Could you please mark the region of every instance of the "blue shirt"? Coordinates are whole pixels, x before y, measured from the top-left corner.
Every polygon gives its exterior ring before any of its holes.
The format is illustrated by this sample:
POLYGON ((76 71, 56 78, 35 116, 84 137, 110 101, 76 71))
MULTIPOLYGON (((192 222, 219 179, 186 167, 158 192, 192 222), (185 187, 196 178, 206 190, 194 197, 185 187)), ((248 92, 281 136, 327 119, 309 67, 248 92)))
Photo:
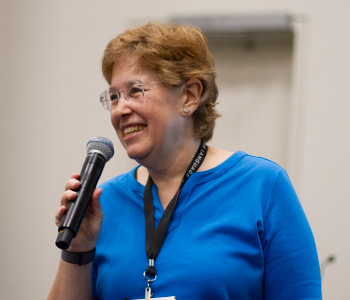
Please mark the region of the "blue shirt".
MULTIPOLYGON (((251 156, 239 151, 217 167, 206 171, 194 173, 188 180, 182 189, 176 208, 170 221, 167 234, 155 264, 157 279, 151 285, 153 297, 176 296, 177 300, 272 300, 322 299, 319 267, 315 243, 310 227, 288 176, 283 168, 268 160, 251 156)), ((149 264, 145 249, 145 226, 143 197, 144 187, 135 178, 136 168, 127 173, 116 177, 101 185, 102 189, 101 203, 104 217, 101 231, 97 245, 92 277, 95 298, 100 300, 144 298, 147 281, 142 275, 149 264)), ((157 188, 154 184, 153 191, 155 225, 157 225, 164 211, 157 194, 157 188)))

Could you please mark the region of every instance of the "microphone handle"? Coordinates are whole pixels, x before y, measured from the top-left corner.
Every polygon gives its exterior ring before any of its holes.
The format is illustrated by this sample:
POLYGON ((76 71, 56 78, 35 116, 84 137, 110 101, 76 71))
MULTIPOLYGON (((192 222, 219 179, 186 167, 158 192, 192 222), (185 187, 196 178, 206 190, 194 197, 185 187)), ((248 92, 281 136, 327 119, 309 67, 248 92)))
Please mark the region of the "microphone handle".
POLYGON ((81 184, 77 191, 77 196, 75 200, 68 203, 66 213, 62 219, 58 230, 59 232, 56 241, 56 246, 61 249, 68 249, 72 240, 77 234, 82 221, 91 199, 94 190, 101 175, 106 162, 104 156, 96 152, 87 155, 80 174, 80 180, 81 184))

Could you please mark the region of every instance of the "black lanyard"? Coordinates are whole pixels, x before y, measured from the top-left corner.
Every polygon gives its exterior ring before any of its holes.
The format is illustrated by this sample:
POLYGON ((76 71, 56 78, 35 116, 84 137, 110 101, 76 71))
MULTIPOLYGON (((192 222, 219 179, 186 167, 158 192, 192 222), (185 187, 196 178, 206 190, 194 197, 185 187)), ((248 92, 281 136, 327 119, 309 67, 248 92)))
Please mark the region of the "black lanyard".
POLYGON ((181 189, 190 176, 199 169, 206 155, 208 149, 206 144, 202 141, 183 178, 179 188, 164 212, 156 229, 154 223, 154 210, 152 190, 153 182, 152 178, 149 176, 144 192, 144 209, 145 217, 146 239, 146 252, 149 259, 149 267, 144 272, 156 278, 156 272, 154 266, 154 262, 162 246, 169 222, 177 202, 181 189))

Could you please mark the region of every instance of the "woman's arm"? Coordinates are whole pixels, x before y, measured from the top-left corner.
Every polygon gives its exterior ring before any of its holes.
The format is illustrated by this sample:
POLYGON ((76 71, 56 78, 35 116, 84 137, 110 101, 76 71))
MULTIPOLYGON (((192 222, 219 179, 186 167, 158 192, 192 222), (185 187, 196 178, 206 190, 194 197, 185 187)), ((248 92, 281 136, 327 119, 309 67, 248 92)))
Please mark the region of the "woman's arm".
POLYGON ((322 299, 321 290, 320 270, 314 238, 308 222, 294 189, 284 169, 277 176, 264 212, 264 225, 265 239, 264 248, 265 262, 264 299, 269 300, 286 300, 309 299, 315 300, 322 299))
POLYGON ((67 300, 71 299, 78 300, 93 300, 92 285, 91 276, 92 266, 92 262, 88 264, 80 266, 78 264, 74 264, 68 263, 60 259, 58 270, 55 280, 47 300, 67 300))

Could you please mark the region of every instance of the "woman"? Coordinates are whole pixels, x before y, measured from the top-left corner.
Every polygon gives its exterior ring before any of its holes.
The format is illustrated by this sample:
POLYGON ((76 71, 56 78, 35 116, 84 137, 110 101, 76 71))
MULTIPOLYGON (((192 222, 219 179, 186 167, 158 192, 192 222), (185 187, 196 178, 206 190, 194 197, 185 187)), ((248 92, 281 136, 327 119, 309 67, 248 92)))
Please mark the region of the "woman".
MULTIPOLYGON (((215 121, 219 115, 215 108, 217 96, 214 63, 203 34, 194 27, 150 23, 138 28, 127 30, 109 43, 105 51, 102 65, 104 75, 111 88, 101 95, 101 102, 110 113, 112 124, 129 157, 137 161, 140 166, 103 184, 95 190, 89 208, 79 232, 67 252, 63 251, 56 279, 48 299, 141 299, 160 298, 184 300, 259 299, 321 299, 319 267, 313 236, 298 199, 285 171, 275 163, 262 158, 253 157, 241 151, 233 153, 204 145, 212 138, 215 121), (74 256, 84 257, 84 265, 74 264, 74 256)), ((61 200, 61 207, 56 216, 56 224, 60 223, 68 202, 74 200, 79 183, 79 175, 75 173, 68 182, 61 200)))

